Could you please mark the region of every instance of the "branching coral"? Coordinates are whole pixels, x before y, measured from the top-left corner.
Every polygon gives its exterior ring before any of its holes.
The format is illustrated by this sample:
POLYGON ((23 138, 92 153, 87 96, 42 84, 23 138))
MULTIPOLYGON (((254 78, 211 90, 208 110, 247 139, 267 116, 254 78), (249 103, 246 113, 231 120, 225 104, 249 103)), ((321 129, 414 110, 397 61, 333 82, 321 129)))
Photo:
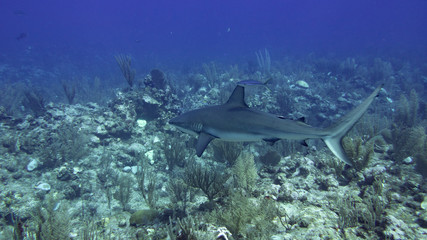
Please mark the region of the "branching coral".
POLYGON ((135 69, 132 69, 131 66, 131 57, 128 55, 116 55, 115 58, 124 76, 130 87, 132 87, 134 83, 135 73, 135 69))
POLYGON ((157 182, 155 177, 154 174, 149 171, 148 172, 146 161, 147 159, 143 158, 140 163, 138 167, 138 171, 136 176, 137 180, 138 188, 142 196, 146 203, 150 208, 151 209, 155 209, 156 207, 156 203, 158 199, 158 196, 156 192, 155 193, 156 188, 156 184, 157 182), (147 184, 146 185, 146 180, 148 180, 147 184))
POLYGON ((117 199, 120 203, 124 211, 126 211, 128 208, 128 202, 129 202, 132 191, 131 186, 132 188, 132 179, 130 176, 126 175, 121 175, 118 180, 119 181, 118 184, 117 189, 114 194, 115 199, 117 199))
POLYGON ((425 128, 418 123, 417 113, 419 106, 418 97, 416 92, 412 90, 408 101, 406 97, 402 95, 401 99, 394 118, 394 122, 391 131, 384 131, 383 135, 385 139, 392 143, 393 149, 392 157, 394 160, 399 162, 408 157, 414 157, 418 165, 420 166, 421 172, 425 174, 425 160, 427 156, 427 152, 426 148, 427 142, 427 137, 425 128))
POLYGON ((71 85, 69 85, 65 82, 62 83, 62 84, 64 92, 67 98, 69 104, 73 104, 74 99, 75 97, 76 90, 75 85, 69 86, 71 85))
POLYGON ((345 151, 349 159, 352 163, 355 168, 360 171, 366 167, 371 159, 373 158, 374 154, 373 142, 372 141, 362 142, 364 141, 360 138, 355 138, 355 139, 348 137, 344 137, 342 141, 342 144, 345 151))
POLYGON ((38 146, 38 154, 42 162, 44 167, 48 168, 52 168, 60 165, 64 162, 69 162, 67 163, 75 162, 86 156, 89 153, 87 145, 88 140, 87 136, 78 129, 79 128, 72 123, 65 122, 56 129, 55 129, 50 132, 45 133, 41 136, 37 138, 31 139, 31 142, 37 142, 38 146))
POLYGON ((203 66, 202 66, 204 70, 206 78, 208 81, 209 86, 212 88, 218 85, 219 85, 219 79, 217 71, 217 69, 214 62, 209 63, 211 64, 203 64, 203 66))
POLYGON ((194 195, 192 189, 181 179, 171 179, 168 184, 167 189, 170 194, 171 198, 171 200, 175 212, 180 212, 181 210, 184 215, 185 215, 188 203, 192 201, 192 196, 194 195))
POLYGON ((275 230, 277 226, 273 222, 274 217, 283 217, 276 205, 275 202, 270 199, 263 199, 258 205, 240 193, 234 191, 228 199, 227 206, 223 209, 212 212, 211 217, 220 224, 225 226, 232 234, 232 235, 238 239, 267 239, 267 237, 271 237, 271 232, 275 230))
POLYGON ((163 152, 170 171, 172 171, 175 166, 183 167, 185 163, 185 154, 186 156, 185 146, 183 142, 177 137, 179 136, 169 136, 171 137, 166 137, 166 138, 163 145, 163 152))
POLYGON ((184 176, 184 180, 189 186, 197 188, 201 190, 208 197, 209 201, 213 201, 215 197, 216 197, 223 193, 225 189, 223 185, 227 179, 224 174, 219 172, 219 170, 212 167, 207 166, 203 166, 197 163, 194 160, 188 164, 185 171, 184 176))
POLYGON ((403 95, 401 96, 399 104, 397 107, 395 116, 394 117, 394 122, 400 127, 398 128, 409 127, 413 127, 416 125, 417 121, 417 112, 419 107, 418 96, 415 90, 410 91, 410 96, 409 100, 403 95))
POLYGON ((253 189, 255 186, 256 180, 258 176, 256 166, 255 168, 254 156, 248 153, 243 153, 237 160, 233 167, 233 175, 235 186, 241 188, 250 193, 253 189))
POLYGON ((59 204, 58 202, 59 200, 52 194, 48 194, 45 201, 36 207, 33 214, 33 219, 36 224, 36 239, 55 239, 62 240, 69 239, 70 225, 70 220, 67 211, 68 210, 65 204, 59 204))
POLYGON ((213 142, 214 156, 215 160, 219 162, 225 162, 231 166, 235 164, 236 160, 239 156, 240 155, 242 150, 242 146, 241 143, 230 142, 220 141, 215 141, 213 142))
POLYGON ((27 108, 31 110, 36 116, 40 116, 44 114, 46 111, 45 104, 45 100, 43 96, 39 93, 27 91, 26 93, 25 91, 25 98, 23 101, 23 105, 27 108))

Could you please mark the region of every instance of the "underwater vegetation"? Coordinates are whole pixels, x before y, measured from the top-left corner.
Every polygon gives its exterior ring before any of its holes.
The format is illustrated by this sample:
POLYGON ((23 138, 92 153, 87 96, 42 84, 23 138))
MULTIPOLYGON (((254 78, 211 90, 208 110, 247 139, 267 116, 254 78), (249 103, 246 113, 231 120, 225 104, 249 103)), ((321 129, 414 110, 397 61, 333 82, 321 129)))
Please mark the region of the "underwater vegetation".
POLYGON ((415 90, 411 90, 409 99, 403 95, 401 96, 399 105, 394 116, 394 122, 390 130, 383 132, 383 137, 393 145, 391 156, 394 160, 399 162, 408 161, 415 161, 417 165, 417 168, 423 176, 427 176, 427 141, 426 128, 425 124, 420 123, 418 118, 419 104, 418 96, 415 90))
MULTIPOLYGON (((190 66, 184 71, 157 65, 145 72, 131 64, 131 55, 118 55, 110 61, 119 66, 114 77, 121 85, 110 85, 106 77, 82 77, 75 85, 70 80, 50 87, 54 90, 5 84, 0 86, 5 93, 0 96, 0 179, 0 239, 204 239, 422 239, 427 233, 427 190, 425 182, 427 174, 426 96, 424 87, 416 81, 427 75, 414 63, 383 57, 347 57, 343 59, 311 56, 300 59, 289 57, 276 61, 275 54, 263 49, 254 53, 251 61, 229 65, 216 61, 190 66), (246 101, 250 107, 291 119, 304 119, 310 125, 327 127, 356 106, 381 81, 385 86, 371 108, 359 122, 341 141, 353 165, 346 165, 333 156, 321 141, 310 140, 303 143, 285 140, 272 144, 264 142, 249 143, 213 141, 201 158, 195 156, 195 140, 166 123, 172 118, 186 111, 224 102, 238 82, 247 79, 263 82, 271 77, 269 91, 263 86, 247 86, 246 101), (101 96, 99 102, 93 103, 93 96, 101 96), (400 82, 406 78, 415 85, 400 82), (17 95, 15 100, 8 93, 17 95)), ((0 72, 1 77, 14 76, 18 71, 11 66, 0 72)))
POLYGON ((213 143, 214 159, 219 162, 224 162, 228 164, 229 166, 233 166, 240 155, 242 151, 242 144, 240 143, 228 142, 220 141, 216 141, 213 143))
POLYGON ((115 57, 116 61, 119 66, 122 73, 130 88, 132 88, 134 84, 135 74, 135 68, 134 70, 131 66, 131 57, 128 55, 116 55, 115 57))
POLYGON ((186 162, 186 148, 185 144, 181 141, 179 139, 177 134, 172 134, 168 136, 167 136, 164 142, 163 149, 164 154, 169 170, 173 171, 173 168, 176 166, 180 167, 184 167, 186 162))
POLYGON ((374 153, 374 149, 373 144, 372 142, 366 142, 365 144, 361 138, 352 139, 348 137, 344 137, 342 141, 343 145, 343 147, 353 166, 354 166, 356 170, 362 170, 366 167, 373 157, 374 153))
POLYGON ((25 98, 22 103, 26 108, 31 110, 35 116, 40 116, 44 114, 46 110, 45 107, 45 100, 41 94, 40 93, 32 92, 29 91, 24 93, 25 94, 25 98))
POLYGON ((73 102, 75 97, 76 91, 76 89, 74 85, 71 86, 69 85, 65 82, 63 82, 62 85, 69 104, 73 104, 73 102))
POLYGON ((209 201, 212 201, 221 194, 223 194, 224 186, 223 188, 224 183, 227 179, 218 169, 211 167, 207 166, 203 166, 194 161, 193 161, 186 165, 184 176, 183 178, 185 183, 189 186, 194 188, 199 189, 205 194, 209 201))

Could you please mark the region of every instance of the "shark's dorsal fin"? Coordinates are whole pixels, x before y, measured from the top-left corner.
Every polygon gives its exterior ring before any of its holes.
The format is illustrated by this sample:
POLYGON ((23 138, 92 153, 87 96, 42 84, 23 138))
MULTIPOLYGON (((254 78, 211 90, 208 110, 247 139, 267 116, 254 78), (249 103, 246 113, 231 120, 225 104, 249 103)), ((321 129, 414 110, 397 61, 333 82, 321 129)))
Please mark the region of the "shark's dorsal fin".
POLYGON ((244 107, 248 107, 244 99, 244 87, 242 86, 236 86, 236 87, 231 95, 228 100, 226 104, 227 104, 244 107))

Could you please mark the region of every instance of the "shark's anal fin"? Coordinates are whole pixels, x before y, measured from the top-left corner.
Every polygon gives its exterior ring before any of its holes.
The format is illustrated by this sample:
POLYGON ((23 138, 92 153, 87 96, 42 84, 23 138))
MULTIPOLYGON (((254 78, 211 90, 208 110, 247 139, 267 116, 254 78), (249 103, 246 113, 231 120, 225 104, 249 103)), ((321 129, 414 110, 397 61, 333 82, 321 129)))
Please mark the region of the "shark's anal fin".
POLYGON ((303 115, 303 117, 300 117, 296 120, 303 123, 306 123, 306 119, 303 115))
POLYGON ((211 135, 201 132, 199 135, 198 140, 196 146, 196 154, 198 157, 202 157, 201 156, 209 143, 215 138, 211 135))

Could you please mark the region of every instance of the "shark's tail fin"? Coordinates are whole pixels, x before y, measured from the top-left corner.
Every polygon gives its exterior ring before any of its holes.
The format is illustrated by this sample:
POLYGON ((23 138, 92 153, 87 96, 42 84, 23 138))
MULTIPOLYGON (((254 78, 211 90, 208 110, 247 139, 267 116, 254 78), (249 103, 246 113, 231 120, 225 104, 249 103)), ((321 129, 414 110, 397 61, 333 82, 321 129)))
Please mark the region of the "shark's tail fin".
POLYGON ((383 85, 381 85, 375 89, 373 93, 358 106, 343 117, 335 124, 325 130, 330 133, 326 137, 322 138, 325 143, 328 147, 334 154, 336 157, 350 165, 352 165, 351 161, 348 158, 345 153, 341 143, 342 138, 347 134, 356 123, 363 115, 366 111, 372 102, 379 93, 383 85))

